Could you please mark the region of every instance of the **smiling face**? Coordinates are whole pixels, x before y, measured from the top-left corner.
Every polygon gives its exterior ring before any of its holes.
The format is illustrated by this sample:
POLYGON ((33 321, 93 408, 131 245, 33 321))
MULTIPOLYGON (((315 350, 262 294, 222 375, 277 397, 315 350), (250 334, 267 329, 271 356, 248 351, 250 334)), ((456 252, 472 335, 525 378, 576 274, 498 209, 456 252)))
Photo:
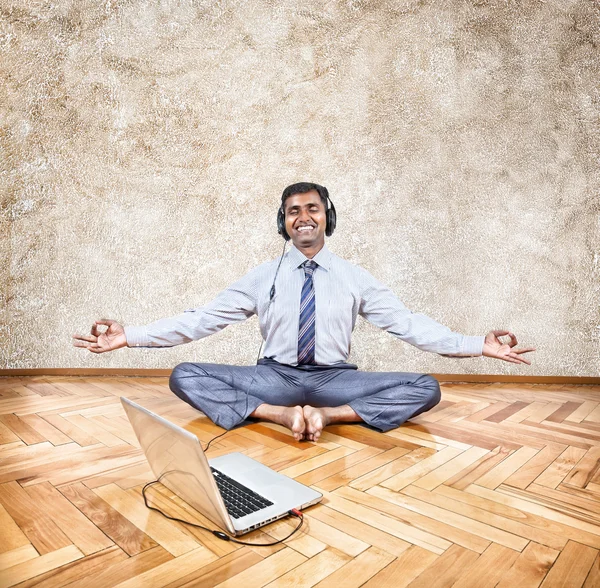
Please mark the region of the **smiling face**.
POLYGON ((326 221, 326 214, 325 207, 317 191, 311 190, 305 193, 293 195, 287 198, 284 203, 285 221, 285 227, 287 232, 296 248, 306 255, 310 259, 323 247, 325 239, 326 221))

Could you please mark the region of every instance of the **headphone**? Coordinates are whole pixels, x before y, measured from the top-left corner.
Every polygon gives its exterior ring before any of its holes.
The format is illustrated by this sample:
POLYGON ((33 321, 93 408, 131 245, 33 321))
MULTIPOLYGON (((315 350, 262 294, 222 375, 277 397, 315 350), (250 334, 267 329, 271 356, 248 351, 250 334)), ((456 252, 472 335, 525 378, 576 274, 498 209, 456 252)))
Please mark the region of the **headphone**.
MULTIPOLYGON (((324 199, 326 203, 326 228, 325 233, 328 237, 332 235, 336 226, 336 210, 329 196, 327 188, 320 186, 316 189, 322 200, 324 199)), ((285 200, 283 200, 277 214, 277 225, 278 233, 283 237, 285 241, 289 241, 290 237, 287 232, 285 226, 285 217, 284 206, 285 200)))

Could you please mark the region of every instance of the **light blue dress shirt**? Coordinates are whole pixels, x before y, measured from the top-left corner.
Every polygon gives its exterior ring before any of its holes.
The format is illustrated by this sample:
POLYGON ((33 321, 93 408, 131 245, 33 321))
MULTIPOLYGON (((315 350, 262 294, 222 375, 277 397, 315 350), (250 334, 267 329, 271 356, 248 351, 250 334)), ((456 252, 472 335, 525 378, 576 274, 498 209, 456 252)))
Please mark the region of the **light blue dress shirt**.
MULTIPOLYGON (((422 350, 455 357, 478 356, 482 354, 484 336, 467 336, 454 332, 425 315, 410 312, 391 290, 379 282, 365 270, 333 254, 325 245, 313 259, 318 265, 313 275, 316 307, 316 337, 315 360, 318 365, 331 365, 346 362, 350 353, 351 337, 358 315, 402 340, 422 350)), ((279 259, 259 265, 204 306, 188 310, 174 317, 162 319, 147 325, 124 327, 129 347, 169 347, 200 339, 257 314, 262 335, 265 342, 263 355, 284 364, 297 365, 297 357, 300 297, 305 273, 300 266, 308 259, 293 245, 283 258, 275 286, 275 296, 270 301, 270 293, 279 259)))

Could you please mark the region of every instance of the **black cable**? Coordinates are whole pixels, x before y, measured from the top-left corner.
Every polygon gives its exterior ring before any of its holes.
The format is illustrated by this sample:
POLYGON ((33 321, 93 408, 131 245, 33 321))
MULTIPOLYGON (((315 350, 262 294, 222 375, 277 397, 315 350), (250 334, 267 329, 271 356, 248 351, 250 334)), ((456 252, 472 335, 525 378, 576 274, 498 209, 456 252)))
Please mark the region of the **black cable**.
MULTIPOLYGON (((269 301, 266 313, 265 323, 269 322, 268 321, 270 308, 274 297, 276 292, 275 284, 280 268, 282 262, 284 257, 285 251, 287 245, 287 241, 284 241, 282 252, 279 260, 271 287, 269 293, 269 301)), ((261 342, 257 356, 257 364, 260 356, 264 342, 261 336, 261 342)))
MULTIPOLYGON (((267 543, 251 543, 238 540, 222 531, 212 530, 204 526, 168 515, 160 509, 150 505, 146 495, 146 489, 151 486, 160 482, 160 479, 145 484, 142 489, 142 493, 145 505, 149 509, 158 512, 167 519, 182 523, 204 530, 211 533, 218 538, 225 541, 230 541, 239 544, 250 546, 273 546, 281 543, 287 540, 295 534, 303 526, 304 517, 302 513, 294 509, 287 512, 292 516, 299 518, 301 520, 297 526, 289 535, 282 539, 267 543)), ((172 472, 166 472, 161 478, 165 475, 172 472)))
POLYGON ((211 439, 203 450, 206 453, 208 450, 213 441, 221 437, 229 432, 229 430, 225 430, 224 432, 216 436, 211 439))

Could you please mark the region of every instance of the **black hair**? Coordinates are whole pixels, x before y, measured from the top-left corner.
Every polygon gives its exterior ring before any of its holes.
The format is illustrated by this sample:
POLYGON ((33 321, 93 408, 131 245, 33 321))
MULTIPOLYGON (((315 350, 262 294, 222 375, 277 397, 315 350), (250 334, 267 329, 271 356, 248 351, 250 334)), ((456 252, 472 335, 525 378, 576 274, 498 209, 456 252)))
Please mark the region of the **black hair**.
POLYGON ((282 194, 281 203, 282 211, 284 207, 286 199, 297 194, 303 194, 313 190, 317 191, 321 199, 326 210, 328 209, 328 193, 327 188, 316 183, 304 182, 300 182, 291 185, 285 188, 282 194))

